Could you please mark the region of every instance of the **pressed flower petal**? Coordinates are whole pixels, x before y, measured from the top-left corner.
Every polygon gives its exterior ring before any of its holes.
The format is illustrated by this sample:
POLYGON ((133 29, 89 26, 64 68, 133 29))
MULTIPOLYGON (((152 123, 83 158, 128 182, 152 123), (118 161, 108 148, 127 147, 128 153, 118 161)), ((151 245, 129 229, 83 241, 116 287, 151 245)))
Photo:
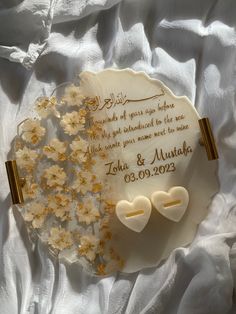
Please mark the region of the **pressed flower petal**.
POLYGON ((50 231, 50 235, 48 239, 48 243, 54 248, 60 251, 70 247, 73 245, 73 241, 71 232, 67 231, 63 228, 52 227, 50 231))
POLYGON ((16 156, 17 164, 20 168, 25 169, 28 171, 32 171, 36 163, 36 158, 37 160, 38 156, 37 152, 26 147, 22 147, 24 148, 20 149, 16 152, 16 156))
POLYGON ((72 84, 68 86, 65 89, 63 100, 68 106, 81 106, 85 97, 83 95, 79 86, 74 86, 76 85, 72 84))
POLYGON ((22 188, 23 195, 25 200, 29 199, 33 199, 36 198, 39 193, 39 188, 38 184, 35 183, 30 181, 31 180, 26 178, 26 182, 22 188))
POLYGON ((100 218, 100 214, 98 210, 95 205, 94 201, 90 198, 88 197, 84 197, 83 199, 83 203, 79 203, 77 207, 77 217, 79 222, 89 224, 96 222, 100 218))
POLYGON ((91 234, 87 235, 81 236, 80 241, 79 250, 78 250, 80 255, 85 256, 91 263, 96 257, 97 253, 99 244, 99 239, 94 235, 91 234))
POLYGON ((75 135, 80 131, 84 130, 85 118, 80 116, 78 112, 74 111, 70 113, 67 113, 63 116, 61 121, 60 124, 64 130, 65 133, 71 135, 75 135))
POLYGON ((60 113, 56 110, 57 101, 55 96, 53 96, 49 98, 47 97, 41 97, 37 100, 35 104, 35 108, 40 117, 45 118, 49 115, 52 114, 56 116, 56 117, 60 117, 60 113))
POLYGON ((22 135, 23 140, 32 144, 38 144, 41 140, 43 136, 44 136, 46 131, 45 128, 40 125, 40 121, 36 119, 35 120, 29 119, 28 119, 22 124, 22 130, 23 134, 22 135))
POLYGON ((48 205, 49 209, 55 216, 59 218, 63 221, 70 219, 70 215, 71 203, 72 201, 70 197, 66 195, 61 193, 56 193, 58 194, 49 195, 48 198, 48 205))
POLYGON ((26 212, 24 215, 24 219, 27 221, 32 222, 32 226, 35 228, 41 228, 45 220, 48 213, 48 211, 44 204, 39 202, 31 202, 28 207, 26 212))
POLYGON ((66 160, 66 156, 65 154, 67 147, 66 143, 62 142, 55 138, 54 140, 53 138, 49 144, 49 145, 43 147, 43 153, 49 158, 55 161, 62 161, 66 160))
POLYGON ((43 178, 46 179, 47 184, 49 187, 62 186, 63 186, 66 180, 66 174, 63 169, 57 165, 53 165, 44 171, 43 178))

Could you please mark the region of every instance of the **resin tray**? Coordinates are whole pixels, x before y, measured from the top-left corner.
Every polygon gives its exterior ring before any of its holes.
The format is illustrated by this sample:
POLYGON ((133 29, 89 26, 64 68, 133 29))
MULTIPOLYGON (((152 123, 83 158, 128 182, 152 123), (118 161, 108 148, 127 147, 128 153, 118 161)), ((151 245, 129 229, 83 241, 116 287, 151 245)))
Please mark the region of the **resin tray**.
POLYGON ((119 270, 126 272, 134 272, 143 268, 157 265, 171 253, 174 248, 188 245, 193 239, 199 224, 207 214, 207 207, 218 186, 215 174, 217 161, 208 161, 205 148, 200 145, 201 134, 198 121, 200 117, 194 107, 186 97, 177 97, 160 81, 152 79, 142 72, 135 72, 129 69, 121 70, 108 69, 98 73, 82 72, 78 82, 60 85, 51 96, 38 98, 35 103, 35 118, 26 119, 18 126, 17 135, 14 141, 14 152, 12 158, 16 160, 20 175, 26 181, 23 187, 24 203, 18 206, 30 233, 36 235, 47 244, 50 252, 70 262, 80 262, 89 273, 100 275, 106 275, 119 270))

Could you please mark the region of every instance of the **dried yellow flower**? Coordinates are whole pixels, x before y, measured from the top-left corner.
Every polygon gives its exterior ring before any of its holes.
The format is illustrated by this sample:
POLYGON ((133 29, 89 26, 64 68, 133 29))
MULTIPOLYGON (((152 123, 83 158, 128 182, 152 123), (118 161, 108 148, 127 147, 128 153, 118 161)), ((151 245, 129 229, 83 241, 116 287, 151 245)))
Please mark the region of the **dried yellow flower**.
POLYGON ((91 157, 91 156, 86 155, 87 158, 85 162, 84 161, 82 165, 84 170, 90 172, 94 171, 93 170, 93 166, 96 164, 96 160, 92 158, 91 157))
POLYGON ((92 127, 86 129, 86 132, 90 139, 98 139, 99 137, 99 133, 98 135, 97 130, 94 126, 90 126, 92 127))
POLYGON ((104 206, 104 211, 109 214, 113 214, 114 213, 116 204, 115 203, 113 200, 106 199, 103 204, 104 206))
POLYGON ((102 191, 103 187, 101 183, 94 183, 92 187, 92 191, 93 193, 97 193, 102 191))
POLYGON ((85 109, 80 109, 79 111, 79 115, 82 117, 86 117, 86 116, 88 113, 89 112, 85 109))
POLYGON ((97 270, 97 274, 103 276, 101 275, 106 275, 106 269, 105 264, 101 263, 99 265, 98 263, 97 270))

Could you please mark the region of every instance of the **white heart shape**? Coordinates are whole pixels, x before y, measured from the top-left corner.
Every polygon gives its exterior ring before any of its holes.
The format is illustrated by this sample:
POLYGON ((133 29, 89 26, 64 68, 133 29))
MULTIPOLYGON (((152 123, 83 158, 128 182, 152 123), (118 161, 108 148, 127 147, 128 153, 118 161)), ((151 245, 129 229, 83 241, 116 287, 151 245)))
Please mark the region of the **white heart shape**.
POLYGON ((184 187, 178 186, 176 187, 172 187, 168 192, 168 193, 162 191, 158 191, 154 192, 151 196, 151 200, 153 205, 158 211, 161 214, 166 217, 166 218, 175 222, 179 222, 183 216, 188 206, 189 200, 189 196, 188 192, 184 187))
POLYGON ((125 200, 122 200, 117 203, 116 208, 116 214, 121 223, 123 224, 130 229, 136 232, 140 232, 143 230, 147 223, 150 217, 151 211, 152 206, 150 201, 147 197, 143 196, 138 196, 132 201, 134 202, 129 202, 125 200))

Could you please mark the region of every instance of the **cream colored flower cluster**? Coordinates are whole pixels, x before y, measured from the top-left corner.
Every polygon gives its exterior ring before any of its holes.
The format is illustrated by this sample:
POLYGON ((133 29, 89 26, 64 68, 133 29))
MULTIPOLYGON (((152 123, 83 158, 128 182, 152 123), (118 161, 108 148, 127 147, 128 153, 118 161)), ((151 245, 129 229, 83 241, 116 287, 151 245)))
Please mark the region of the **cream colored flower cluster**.
POLYGON ((65 133, 69 135, 77 135, 79 131, 83 131, 85 126, 85 119, 84 110, 80 110, 79 112, 75 111, 67 113, 63 116, 61 121, 60 124, 64 130, 65 133))
POLYGON ((59 112, 56 108, 57 102, 57 100, 55 96, 54 96, 50 98, 46 97, 42 97, 37 100, 35 106, 36 111, 39 115, 39 116, 43 118, 47 118, 49 115, 53 115, 59 118, 60 117, 60 113, 59 112))
POLYGON ((62 161, 66 160, 66 154, 67 144, 61 141, 56 138, 55 138, 51 140, 50 144, 43 147, 43 153, 49 158, 50 158, 55 161, 62 161))
POLYGON ((25 121, 22 126, 22 133, 23 131, 22 137, 25 142, 32 144, 38 144, 41 140, 43 136, 44 136, 46 131, 45 128, 40 125, 40 121, 38 119, 32 120, 33 119, 29 119, 25 121))
POLYGON ((57 165, 52 165, 52 166, 44 170, 44 172, 41 178, 46 180, 46 186, 49 188, 62 188, 66 181, 66 174, 63 168, 57 165))
POLYGON ((47 207, 42 203, 34 201, 30 203, 30 208, 26 213, 24 216, 24 219, 29 222, 32 222, 32 226, 35 228, 41 228, 43 224, 48 213, 47 207))
POLYGON ((82 223, 86 223, 88 225, 92 223, 97 221, 101 216, 94 201, 94 200, 87 196, 83 200, 83 202, 77 204, 77 215, 78 221, 82 223))
POLYGON ((35 108, 40 118, 34 119, 28 119, 20 123, 15 155, 21 176, 25 177, 26 181, 23 187, 23 192, 25 203, 22 213, 30 228, 36 229, 39 235, 43 237, 55 252, 60 252, 65 250, 72 251, 76 250, 79 258, 83 257, 94 269, 97 274, 103 275, 121 268, 122 261, 109 245, 112 235, 109 226, 109 219, 113 215, 115 206, 109 195, 100 164, 108 158, 107 152, 103 151, 92 154, 89 149, 90 145, 102 132, 102 125, 94 121, 86 104, 86 100, 79 87, 73 84, 66 87, 63 95, 59 100, 55 97, 40 97, 35 104, 35 108))
POLYGON ((70 196, 65 194, 59 193, 55 194, 52 194, 48 195, 48 207, 50 211, 54 213, 56 217, 60 218, 61 222, 62 221, 70 220, 72 218, 70 217, 71 205, 72 201, 70 196))
POLYGON ((66 229, 59 227, 52 227, 50 231, 50 235, 48 239, 48 243, 57 250, 60 251, 69 248, 73 245, 73 239, 70 231, 67 231, 66 229))
POLYGON ((38 156, 37 152, 34 150, 30 149, 27 147, 23 147, 23 148, 18 150, 16 153, 17 165, 21 168, 25 169, 27 172, 31 172, 34 168, 36 164, 38 156))

